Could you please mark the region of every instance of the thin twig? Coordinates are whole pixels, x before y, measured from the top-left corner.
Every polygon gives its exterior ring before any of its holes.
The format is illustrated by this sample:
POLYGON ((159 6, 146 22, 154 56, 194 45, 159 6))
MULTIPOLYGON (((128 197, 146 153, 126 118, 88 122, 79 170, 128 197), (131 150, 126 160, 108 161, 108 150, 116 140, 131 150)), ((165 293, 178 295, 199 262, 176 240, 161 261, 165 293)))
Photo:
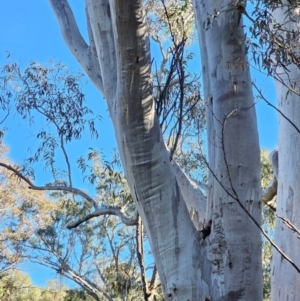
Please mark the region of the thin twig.
POLYGON ((293 224, 287 219, 283 217, 278 215, 277 213, 276 216, 277 217, 282 220, 287 227, 294 232, 298 234, 297 238, 299 238, 300 240, 300 230, 293 224))
POLYGON ((273 108, 285 119, 293 126, 298 133, 300 133, 300 129, 297 127, 295 123, 290 120, 292 119, 290 119, 275 106, 266 99, 262 93, 260 89, 258 89, 258 88, 254 82, 252 82, 252 84, 256 89, 259 94, 260 98, 264 100, 267 104, 273 108))

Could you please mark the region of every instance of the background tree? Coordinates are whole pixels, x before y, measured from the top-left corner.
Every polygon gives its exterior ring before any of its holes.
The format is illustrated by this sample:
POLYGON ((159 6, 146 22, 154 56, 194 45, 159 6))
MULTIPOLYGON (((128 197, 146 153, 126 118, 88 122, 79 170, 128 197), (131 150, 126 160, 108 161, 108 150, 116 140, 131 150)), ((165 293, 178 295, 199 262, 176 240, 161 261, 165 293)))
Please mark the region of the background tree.
MULTIPOLYGON (((43 193, 37 191, 29 190, 27 185, 23 182, 19 180, 17 176, 7 170, 2 168, 0 172, 1 181, 0 182, 1 229, 0 240, 1 255, 0 266, 0 271, 3 272, 16 268, 17 264, 23 260, 24 256, 22 248, 19 242, 26 239, 38 229, 41 229, 47 226, 51 221, 48 214, 55 208, 55 205, 47 199, 43 193)), ((1 162, 14 165, 7 157, 7 153, 8 149, 1 142, 0 149, 0 154, 1 162)))
MULTIPOLYGON (((20 261, 26 259, 38 264, 51 268, 61 277, 66 277, 79 285, 96 300, 133 300, 137 298, 141 301, 144 297, 143 289, 147 289, 148 299, 152 296, 156 300, 160 300, 155 267, 150 280, 144 273, 142 280, 140 269, 147 270, 147 275, 151 275, 152 267, 146 266, 145 259, 146 255, 143 250, 144 240, 144 235, 141 223, 133 227, 125 227, 119 222, 118 218, 106 216, 110 210, 126 206, 131 213, 134 209, 129 191, 122 173, 114 170, 114 165, 106 161, 106 165, 101 164, 98 157, 94 151, 93 155, 89 154, 93 167, 91 177, 97 186, 98 193, 96 200, 99 204, 102 217, 95 219, 88 223, 84 223, 91 208, 90 204, 85 200, 80 201, 74 199, 74 195, 66 192, 53 192, 48 195, 48 202, 52 206, 45 212, 45 200, 31 200, 34 204, 29 205, 23 195, 18 197, 22 203, 22 211, 19 215, 16 207, 12 208, 5 207, 5 211, 8 216, 6 224, 2 226, 2 238, 13 257, 17 256, 20 261), (37 217, 37 213, 47 215, 43 224, 34 228, 33 222, 37 217), (79 219, 83 217, 82 221, 77 221, 75 226, 72 220, 74 215, 79 219), (77 227, 73 231, 67 230, 73 227, 77 227), (23 220, 26 215, 26 222, 23 220)), ((17 188, 18 192, 25 182, 5 169, 6 177, 2 176, 2 186, 5 191, 12 188, 12 182, 17 188)), ((29 195, 36 194, 35 190, 29 190, 29 195)), ((2 163, 8 161, 3 154, 2 163)), ((83 292, 78 291, 78 295, 86 296, 83 292)), ((16 197, 10 190, 10 198, 16 197)), ((9 276, 15 278, 10 271, 9 276)), ((81 166, 84 159, 80 158, 81 166)), ((87 161, 84 167, 87 168, 87 161)), ((30 298, 30 294, 25 298, 30 298)))
POLYGON ((55 300, 60 301, 64 301, 65 295, 65 288, 60 284, 53 280, 48 282, 47 288, 43 289, 39 287, 32 285, 31 280, 29 276, 16 270, 9 273, 1 273, 0 288, 0 292, 1 300, 6 301, 53 301, 55 300))

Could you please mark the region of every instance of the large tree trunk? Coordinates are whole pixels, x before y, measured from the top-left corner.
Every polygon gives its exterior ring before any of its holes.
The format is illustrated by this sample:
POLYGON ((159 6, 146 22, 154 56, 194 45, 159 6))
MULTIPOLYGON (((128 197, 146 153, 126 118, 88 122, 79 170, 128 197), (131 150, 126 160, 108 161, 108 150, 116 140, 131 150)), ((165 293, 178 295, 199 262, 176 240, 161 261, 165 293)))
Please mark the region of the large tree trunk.
POLYGON ((145 16, 142 6, 142 1, 129 1, 117 0, 111 8, 111 14, 115 17, 114 24, 115 34, 118 38, 116 46, 118 77, 117 81, 116 108, 111 114, 115 129, 120 153, 127 180, 146 229, 164 290, 168 300, 202 300, 200 282, 194 279, 200 279, 199 260, 196 253, 199 248, 200 237, 193 225, 178 186, 176 179, 171 170, 169 156, 165 146, 156 115, 153 95, 149 38, 146 33, 145 16))
POLYGON ((243 43, 244 39, 244 33, 237 12, 233 13, 232 1, 208 1, 194 1, 201 50, 205 97, 208 105, 207 114, 207 122, 210 175, 208 201, 209 211, 212 221, 212 232, 207 242, 208 249, 207 258, 211 265, 211 279, 210 284, 212 300, 262 300, 261 248, 261 240, 259 230, 238 203, 239 201, 260 225, 261 217, 260 184, 260 167, 258 133, 249 69, 243 43), (211 18, 211 24, 207 30, 205 25, 209 16, 221 10, 222 12, 216 19, 211 18))
POLYGON ((184 201, 170 163, 169 153, 165 146, 155 111, 152 82, 150 48, 145 23, 145 15, 141 1, 105 0, 87 0, 87 10, 90 45, 90 50, 79 49, 74 42, 81 39, 78 32, 74 27, 73 17, 66 0, 51 0, 50 2, 59 20, 63 35, 72 52, 87 71, 90 76, 97 75, 92 78, 106 99, 112 120, 125 174, 138 210, 146 229, 167 300, 205 300, 205 285, 202 281, 199 258, 201 235, 194 226, 184 201), (85 52, 92 55, 92 59, 83 59, 81 54, 85 52), (91 63, 87 66, 81 62, 96 62, 95 57, 99 58, 97 64, 91 63))
POLYGON ((251 83, 243 47, 240 46, 239 39, 243 37, 241 26, 229 13, 222 13, 210 29, 204 33, 203 24, 206 13, 224 7, 224 1, 207 1, 209 8, 201 1, 196 6, 202 51, 203 73, 208 104, 209 163, 211 169, 206 222, 212 221, 212 233, 204 239, 198 228, 204 223, 203 196, 200 190, 196 191, 186 176, 170 163, 169 153, 166 149, 155 112, 151 74, 151 60, 144 13, 141 0, 87 0, 87 15, 90 45, 85 43, 79 33, 73 16, 66 0, 49 0, 59 20, 62 32, 68 46, 107 100, 126 177, 138 210, 146 229, 167 300, 212 301, 229 300, 262 300, 261 267, 261 241, 258 229, 238 204, 239 201, 260 225, 260 171, 258 138, 255 111, 251 89, 251 83), (195 200, 191 200, 191 195, 199 201, 199 215, 202 219, 193 224, 187 208, 195 207, 195 200))
MULTIPOLYGON (((277 205, 277 215, 286 219, 293 224, 296 228, 300 229, 300 187, 299 183, 300 175, 300 158, 299 154, 300 146, 300 102, 299 96, 291 91, 288 93, 288 87, 294 87, 299 91, 300 81, 300 72, 298 67, 294 65, 288 65, 288 71, 278 67, 276 71, 279 75, 282 82, 276 81, 276 90, 278 102, 278 108, 286 117, 279 114, 279 159, 277 205), (293 124, 299 129, 297 130, 293 125, 293 124)), ((300 274, 274 249, 272 264, 272 278, 271 291, 272 301, 294 301, 299 300, 300 292, 300 274)), ((299 251, 300 249, 300 241, 295 233, 285 225, 282 219, 276 217, 275 236, 275 242, 290 259, 299 267, 300 263, 299 251)), ((299 13, 295 11, 289 11, 290 15, 286 15, 287 7, 274 11, 274 16, 277 22, 285 25, 282 25, 284 29, 290 31, 294 30, 297 36, 299 33, 299 13), (291 21, 292 14, 294 18, 291 21)), ((292 49, 293 53, 298 53, 299 49, 292 49)))

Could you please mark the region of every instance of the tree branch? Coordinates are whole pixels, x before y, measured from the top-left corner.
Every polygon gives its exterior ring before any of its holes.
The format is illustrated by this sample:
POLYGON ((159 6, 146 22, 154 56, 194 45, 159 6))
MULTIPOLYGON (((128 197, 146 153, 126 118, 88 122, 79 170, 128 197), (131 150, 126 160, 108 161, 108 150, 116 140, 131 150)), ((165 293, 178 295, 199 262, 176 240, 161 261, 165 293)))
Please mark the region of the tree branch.
POLYGON ((291 124, 298 133, 300 133, 300 130, 293 121, 284 114, 284 113, 271 103, 267 100, 263 94, 259 88, 258 90, 258 88, 254 82, 252 82, 252 84, 255 88, 259 94, 259 97, 264 100, 267 104, 273 108, 285 119, 291 124))
POLYGON ((104 215, 113 215, 118 216, 123 223, 128 226, 132 226, 137 224, 137 217, 135 214, 133 217, 129 217, 125 216, 123 212, 117 207, 111 207, 103 209, 98 209, 84 217, 85 218, 80 219, 75 222, 68 225, 67 228, 70 229, 78 227, 81 224, 95 217, 101 216, 104 215))
POLYGON ((94 62, 90 48, 84 40, 79 30, 74 16, 69 4, 67 0, 48 0, 57 18, 60 28, 63 37, 67 45, 74 56, 84 69, 88 75, 97 87, 103 92, 103 84, 101 74, 99 74, 99 69, 94 67, 93 62, 94 62))
POLYGON ((117 62, 113 27, 112 26, 112 21, 113 13, 111 12, 110 1, 108 0, 87 0, 86 3, 87 21, 89 22, 88 31, 91 40, 92 52, 95 48, 97 54, 98 64, 100 67, 103 83, 103 89, 101 90, 103 94, 108 101, 108 105, 114 105, 111 102, 115 97, 117 89, 116 90, 117 76, 117 70, 116 66, 117 62))
POLYGON ((156 265, 154 265, 152 275, 149 286, 149 291, 152 292, 155 287, 156 278, 158 273, 157 274, 157 269, 156 265))
POLYGON ((88 292, 88 294, 92 296, 95 300, 99 301, 101 300, 97 292, 95 291, 97 291, 104 295, 109 301, 113 301, 113 300, 106 292, 102 290, 95 284, 90 282, 89 280, 82 276, 77 273, 64 263, 60 263, 60 265, 51 262, 47 262, 43 260, 37 259, 29 258, 31 262, 39 264, 52 269, 61 274, 65 277, 73 281, 79 285, 81 287, 88 292))
POLYGON ((297 238, 300 239, 300 230, 293 224, 287 219, 283 217, 276 214, 277 217, 283 221, 283 222, 287 227, 298 235, 297 238))
POLYGON ((65 186, 54 185, 44 186, 37 186, 35 185, 26 177, 19 171, 15 168, 11 166, 4 163, 0 162, 0 166, 1 166, 11 171, 17 176, 27 183, 29 185, 29 189, 44 191, 64 191, 79 195, 89 202, 93 205, 95 209, 99 209, 94 199, 81 190, 76 188, 65 186))
POLYGON ((146 276, 145 271, 144 255, 143 240, 143 227, 142 222, 140 217, 138 217, 138 220, 136 230, 136 249, 138 261, 141 273, 142 286, 143 290, 144 296, 145 301, 149 301, 148 300, 151 294, 149 293, 146 276))

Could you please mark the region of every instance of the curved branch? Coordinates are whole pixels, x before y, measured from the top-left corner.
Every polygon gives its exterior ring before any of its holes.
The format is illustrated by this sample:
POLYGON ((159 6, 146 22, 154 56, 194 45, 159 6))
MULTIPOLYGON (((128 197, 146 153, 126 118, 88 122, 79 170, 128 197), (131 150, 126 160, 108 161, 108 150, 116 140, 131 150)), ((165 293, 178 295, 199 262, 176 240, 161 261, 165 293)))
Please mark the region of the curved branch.
POLYGON ((131 217, 127 217, 118 207, 111 207, 103 209, 98 209, 91 213, 87 215, 83 218, 78 220, 73 223, 69 224, 67 227, 68 229, 72 229, 77 227, 81 224, 95 217, 101 216, 104 215, 113 215, 118 216, 123 223, 128 226, 132 226, 137 224, 137 214, 135 214, 131 217))
POLYGON ((149 291, 152 292, 153 290, 154 288, 155 290, 155 285, 157 274, 158 274, 156 265, 154 265, 152 274, 149 286, 149 291))
POLYGON ((74 56, 80 64, 97 87, 103 92, 103 87, 102 78, 99 73, 99 69, 94 67, 92 55, 90 48, 84 40, 79 30, 74 16, 69 4, 67 0, 48 0, 55 14, 59 24, 62 35, 68 47, 74 56))
POLYGON ((35 185, 26 177, 19 171, 15 168, 11 166, 4 163, 0 162, 0 166, 1 166, 11 171, 16 175, 23 180, 29 185, 29 189, 44 191, 64 191, 72 193, 78 195, 82 197, 93 205, 95 209, 99 209, 94 199, 92 198, 87 194, 81 190, 76 188, 65 186, 56 185, 42 186, 37 186, 35 185))
POLYGON ((275 109, 279 114, 291 124, 298 133, 300 133, 300 130, 293 121, 289 118, 280 110, 274 105, 267 100, 264 96, 261 90, 259 89, 258 88, 254 82, 252 82, 252 84, 255 88, 259 94, 259 97, 264 100, 267 104, 268 105, 275 109))
POLYGON ((30 261, 37 264, 42 265, 56 271, 56 272, 61 274, 65 277, 75 282, 76 283, 85 290, 86 290, 88 294, 92 296, 95 300, 99 301, 101 300, 98 294, 98 292, 99 292, 110 301, 114 301, 113 300, 107 293, 94 283, 93 283, 83 276, 77 273, 72 269, 65 263, 59 260, 60 259, 54 252, 50 252, 55 256, 58 258, 60 265, 57 264, 53 262, 49 262, 40 260, 39 259, 29 258, 30 261))

